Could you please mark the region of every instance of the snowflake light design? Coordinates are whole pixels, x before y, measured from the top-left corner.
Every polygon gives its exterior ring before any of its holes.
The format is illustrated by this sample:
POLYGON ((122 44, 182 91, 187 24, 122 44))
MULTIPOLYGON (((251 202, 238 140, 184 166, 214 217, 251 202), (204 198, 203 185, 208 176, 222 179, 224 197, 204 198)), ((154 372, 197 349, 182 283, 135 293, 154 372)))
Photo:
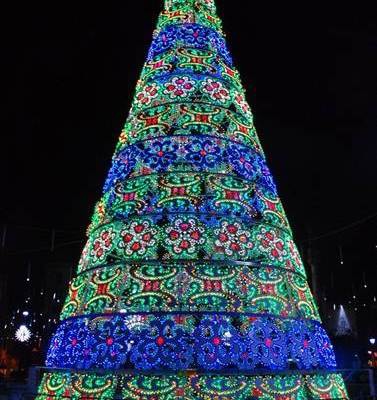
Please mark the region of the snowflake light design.
POLYGON ((26 326, 25 325, 21 325, 17 330, 15 334, 16 339, 20 342, 25 342, 29 341, 31 337, 31 333, 30 329, 26 326))

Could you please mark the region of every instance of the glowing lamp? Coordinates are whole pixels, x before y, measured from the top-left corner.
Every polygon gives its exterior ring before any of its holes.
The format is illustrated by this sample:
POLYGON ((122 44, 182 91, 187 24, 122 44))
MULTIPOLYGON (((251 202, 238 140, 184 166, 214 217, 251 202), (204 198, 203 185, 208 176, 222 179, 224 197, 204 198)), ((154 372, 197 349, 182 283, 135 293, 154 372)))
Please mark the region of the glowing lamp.
POLYGON ((27 342, 31 337, 31 332, 26 325, 21 325, 17 330, 15 334, 16 339, 21 342, 27 342))

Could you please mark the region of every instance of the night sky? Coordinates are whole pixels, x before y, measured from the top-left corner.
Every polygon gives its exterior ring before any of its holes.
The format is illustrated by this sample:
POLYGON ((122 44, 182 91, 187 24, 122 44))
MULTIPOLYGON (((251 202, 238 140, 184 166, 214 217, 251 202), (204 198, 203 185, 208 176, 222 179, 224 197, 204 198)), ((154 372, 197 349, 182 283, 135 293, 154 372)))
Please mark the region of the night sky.
MULTIPOLYGON (((149 46, 162 0, 139 0, 85 5, 80 2, 71 7, 62 2, 40 6, 34 2, 25 8, 11 12, 2 58, 6 68, 4 97, 6 101, 1 164, 3 190, 0 207, 0 222, 7 224, 8 229, 1 269, 9 275, 11 287, 30 261, 36 278, 40 266, 51 261, 77 262, 85 232, 95 203, 99 198, 117 140, 127 116, 135 86, 149 46), (51 228, 58 229, 55 244, 78 241, 53 253, 48 252, 51 228)), ((377 212, 377 83, 377 28, 375 15, 366 10, 363 16, 352 10, 330 14, 328 9, 312 9, 310 4, 303 4, 301 9, 266 4, 263 8, 245 0, 217 0, 219 11, 235 63, 240 72, 254 115, 257 129, 298 243, 350 224, 377 212)), ((376 281, 377 245, 376 218, 357 227, 315 242, 323 285, 329 285, 329 275, 335 276, 335 290, 341 297, 363 270, 370 282, 376 281), (339 266, 338 245, 343 245, 345 265, 339 266)))

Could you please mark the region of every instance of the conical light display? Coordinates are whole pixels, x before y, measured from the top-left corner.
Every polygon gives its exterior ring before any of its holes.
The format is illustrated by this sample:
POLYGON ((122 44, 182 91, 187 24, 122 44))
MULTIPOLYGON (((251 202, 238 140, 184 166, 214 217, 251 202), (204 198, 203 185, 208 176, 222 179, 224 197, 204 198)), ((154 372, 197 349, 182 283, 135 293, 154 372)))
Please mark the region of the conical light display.
POLYGON ((71 282, 59 325, 49 347, 44 375, 39 390, 39 399, 67 398, 88 399, 242 399, 346 399, 347 395, 341 376, 336 373, 336 363, 332 346, 322 324, 307 282, 305 271, 253 124, 253 117, 224 38, 213 0, 166 0, 136 91, 131 109, 114 155, 102 197, 96 207, 76 276, 71 282))

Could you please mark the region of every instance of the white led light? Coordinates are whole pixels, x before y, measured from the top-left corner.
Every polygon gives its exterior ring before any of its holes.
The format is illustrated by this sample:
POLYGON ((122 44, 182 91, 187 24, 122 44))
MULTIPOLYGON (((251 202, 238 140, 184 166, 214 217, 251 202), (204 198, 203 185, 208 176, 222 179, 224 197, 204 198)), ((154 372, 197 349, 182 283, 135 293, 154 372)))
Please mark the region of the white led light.
POLYGON ((16 339, 21 342, 27 342, 31 337, 31 332, 27 326, 23 325, 21 325, 17 330, 15 334, 16 339))

